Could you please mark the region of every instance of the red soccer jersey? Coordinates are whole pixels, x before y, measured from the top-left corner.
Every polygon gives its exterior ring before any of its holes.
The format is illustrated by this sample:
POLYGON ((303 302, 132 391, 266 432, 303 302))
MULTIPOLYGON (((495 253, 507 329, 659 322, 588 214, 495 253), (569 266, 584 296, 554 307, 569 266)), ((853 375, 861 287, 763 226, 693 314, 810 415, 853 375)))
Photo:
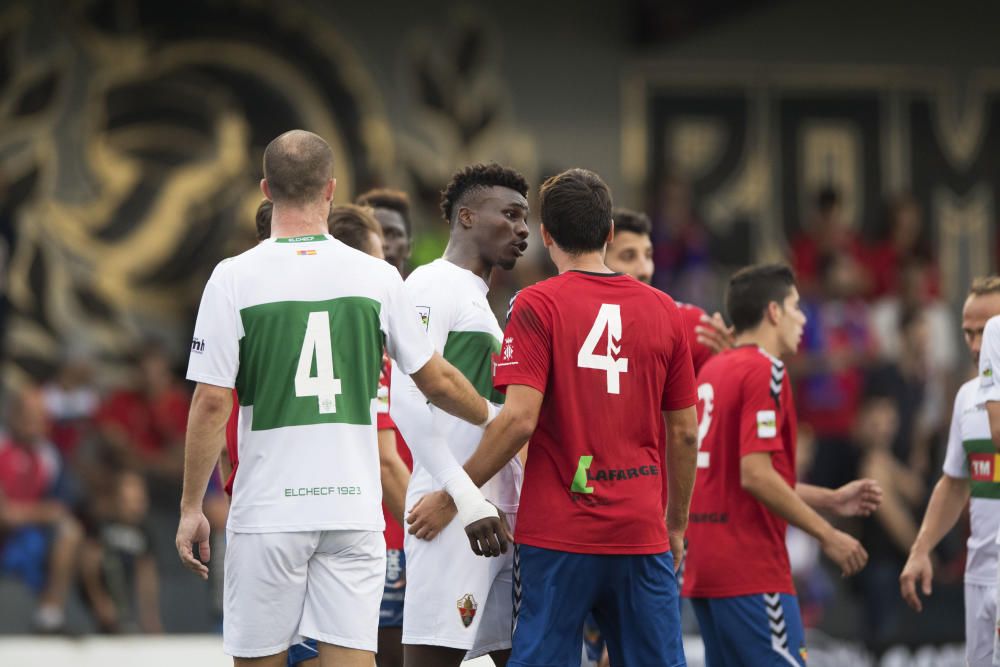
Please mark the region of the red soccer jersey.
POLYGON ((794 593, 785 539, 786 523, 741 487, 740 464, 741 457, 758 452, 770 452, 774 468, 791 487, 795 486, 796 418, 790 384, 785 377, 785 365, 755 346, 742 346, 716 355, 704 367, 698 377, 700 447, 698 457, 698 471, 690 511, 689 527, 686 534, 688 545, 682 594, 687 597, 731 597, 762 593, 794 593))
POLYGON ((669 549, 662 492, 662 411, 688 408, 695 403, 692 365, 685 328, 675 303, 665 294, 624 275, 570 271, 521 291, 514 300, 496 369, 495 386, 502 391, 510 385, 526 385, 545 393, 538 424, 531 438, 515 536, 518 543, 560 551, 599 554, 659 554, 669 549))
MULTIPOLYGON (((379 431, 390 429, 394 431, 396 442, 397 451, 409 470, 412 470, 412 456, 406 444, 395 425, 389 413, 391 389, 391 359, 384 354, 383 365, 379 380, 377 420, 377 427, 379 431)), ((383 502, 383 511, 386 528, 384 534, 387 550, 402 550, 404 546, 404 533, 403 528, 390 513, 383 502)))
POLYGON ((703 326, 701 319, 707 315, 703 309, 694 305, 683 303, 677 303, 686 330, 691 353, 694 371, 696 375, 704 365, 712 356, 714 352, 711 348, 697 341, 697 334, 696 330, 698 326, 703 326))
POLYGON ((56 481, 60 472, 60 463, 58 455, 52 446, 44 445, 36 447, 18 445, 9 437, 5 437, 0 443, 0 497, 9 501, 26 502, 37 502, 46 498, 56 481))

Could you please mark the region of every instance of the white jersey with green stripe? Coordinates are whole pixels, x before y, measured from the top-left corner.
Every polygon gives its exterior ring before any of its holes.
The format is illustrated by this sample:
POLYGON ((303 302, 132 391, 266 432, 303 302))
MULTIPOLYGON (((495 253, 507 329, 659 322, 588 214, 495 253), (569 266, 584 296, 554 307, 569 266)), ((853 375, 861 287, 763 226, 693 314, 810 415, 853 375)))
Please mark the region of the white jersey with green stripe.
POLYGON ((403 373, 415 373, 430 359, 434 350, 395 269, 324 234, 266 241, 243 254, 220 262, 206 285, 199 310, 187 375, 188 380, 237 389, 239 404, 238 465, 228 526, 234 532, 280 532, 326 530, 384 530, 375 416, 383 343, 403 373))
MULTIPOLYGON (((410 300, 414 303, 436 350, 463 373, 481 395, 499 406, 505 397, 493 388, 493 357, 500 352, 503 333, 486 299, 488 286, 480 277, 444 259, 439 259, 415 270, 406 280, 405 287, 410 300)), ((477 448, 484 430, 428 405, 432 413, 435 430, 446 442, 457 464, 463 464, 477 448)), ((520 459, 515 457, 481 488, 485 497, 505 512, 517 512, 523 473, 520 459)), ((420 409, 426 401, 413 384, 411 379, 394 367, 391 385, 391 401, 394 412, 420 409)), ((442 488, 421 461, 420 447, 410 446, 414 457, 414 466, 407 492, 407 507, 411 507, 425 493, 442 488)))
MULTIPOLYGON (((1000 370, 1000 315, 989 318, 983 332, 979 362, 979 367, 977 403, 983 404, 984 410, 986 402, 1000 402, 1000 380, 995 376, 1000 370)), ((994 481, 1000 482, 1000 456, 994 456, 990 470, 994 481)), ((991 451, 995 454, 1000 443, 992 443, 993 447, 991 451)), ((988 425, 986 439, 991 440, 991 432, 988 425)), ((1000 545, 1000 530, 997 530, 996 542, 1000 545)))
POLYGON ((997 473, 997 454, 990 437, 990 429, 985 407, 977 395, 979 380, 974 379, 963 384, 956 395, 943 470, 949 476, 969 480, 971 494, 970 505, 971 532, 967 542, 967 557, 965 583, 995 586, 1000 550, 995 540, 1000 526, 1000 477, 997 473))

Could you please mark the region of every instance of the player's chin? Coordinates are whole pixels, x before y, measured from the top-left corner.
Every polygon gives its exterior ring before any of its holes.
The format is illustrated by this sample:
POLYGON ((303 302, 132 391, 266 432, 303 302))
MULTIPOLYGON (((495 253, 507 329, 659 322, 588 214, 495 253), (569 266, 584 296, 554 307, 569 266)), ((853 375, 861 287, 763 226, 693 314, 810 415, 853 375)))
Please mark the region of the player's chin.
POLYGON ((515 266, 517 262, 518 257, 502 257, 498 263, 501 268, 505 270, 512 270, 515 266))

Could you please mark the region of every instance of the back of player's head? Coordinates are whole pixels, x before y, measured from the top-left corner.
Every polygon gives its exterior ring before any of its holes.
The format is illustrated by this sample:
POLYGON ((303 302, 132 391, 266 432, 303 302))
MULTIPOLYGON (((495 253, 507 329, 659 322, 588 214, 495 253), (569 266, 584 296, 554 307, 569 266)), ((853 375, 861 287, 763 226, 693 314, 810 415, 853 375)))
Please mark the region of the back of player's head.
POLYGON ((371 234, 374 233, 379 240, 383 238, 381 226, 373 216, 371 208, 347 204, 336 206, 332 208, 328 217, 329 230, 331 235, 342 243, 367 254, 372 254, 371 242, 371 234))
POLYGON ((725 295, 725 306, 731 322, 736 333, 753 329, 761 323, 770 303, 775 302, 781 305, 795 286, 795 277, 791 269, 786 264, 763 264, 746 267, 733 274, 728 283, 725 295))
POLYGON ((527 198, 528 184, 524 177, 515 170, 494 163, 470 165, 456 172, 441 194, 440 207, 445 221, 451 224, 461 207, 467 205, 478 194, 484 190, 493 187, 504 187, 515 191, 527 198))
POLYGON ((1000 276, 995 275, 975 278, 972 283, 969 296, 984 296, 994 294, 1000 294, 1000 276))
POLYGON ((258 206, 255 216, 256 234, 258 242, 269 239, 271 235, 271 219, 273 208, 272 202, 264 198, 258 206))
POLYGON ((374 209, 387 209, 398 213, 403 220, 408 235, 411 231, 410 214, 410 203, 409 198, 405 192, 399 190, 384 188, 375 188, 360 195, 355 199, 355 204, 374 209))
POLYGON ((541 221, 547 231, 562 250, 572 254, 581 254, 599 250, 604 246, 611 228, 613 203, 609 188, 597 174, 589 170, 576 168, 565 171, 546 180, 540 188, 541 221))
POLYGON ((316 134, 302 130, 292 130, 281 135, 270 142, 265 150, 263 160, 263 172, 269 188, 272 200, 280 204, 303 205, 313 201, 319 197, 333 174, 333 152, 327 142, 316 134))
POLYGON ((644 213, 625 208, 615 207, 612 212, 614 223, 616 233, 621 232, 629 232, 639 235, 650 236, 652 229, 651 221, 648 216, 644 213))

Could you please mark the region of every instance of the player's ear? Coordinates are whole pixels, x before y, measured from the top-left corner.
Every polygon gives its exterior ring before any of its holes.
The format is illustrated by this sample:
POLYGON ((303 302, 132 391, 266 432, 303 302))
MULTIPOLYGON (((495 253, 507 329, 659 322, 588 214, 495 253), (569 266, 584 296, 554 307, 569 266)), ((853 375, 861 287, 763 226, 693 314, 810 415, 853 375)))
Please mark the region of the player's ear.
POLYGON ((269 186, 266 179, 262 178, 260 182, 260 188, 265 198, 273 202, 270 192, 269 186))
POLYGON ((324 200, 332 202, 336 188, 336 178, 332 178, 328 181, 324 191, 324 200))
POLYGON ((554 245, 554 240, 547 230, 544 224, 540 224, 540 232, 542 240, 544 247, 548 248, 554 245))
POLYGON ((474 212, 468 207, 463 206, 459 208, 456 218, 457 222, 467 229, 472 228, 473 222, 474 212))
POLYGON ((608 234, 605 240, 605 246, 609 245, 613 243, 615 228, 614 221, 612 218, 611 222, 611 226, 609 230, 608 234))
POLYGON ((767 317, 770 324, 777 325, 780 319, 783 309, 781 305, 774 301, 768 302, 767 313, 767 317))

